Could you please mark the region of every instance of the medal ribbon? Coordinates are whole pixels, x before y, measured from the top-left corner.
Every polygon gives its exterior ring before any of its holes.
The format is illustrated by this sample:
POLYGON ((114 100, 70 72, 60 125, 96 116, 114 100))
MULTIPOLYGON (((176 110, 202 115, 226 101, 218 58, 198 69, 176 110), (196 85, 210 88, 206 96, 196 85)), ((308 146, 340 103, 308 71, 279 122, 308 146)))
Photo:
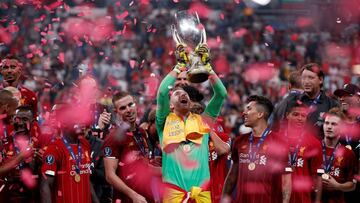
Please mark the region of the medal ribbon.
MULTIPOLYGON (((290 167, 294 165, 296 163, 297 157, 300 147, 301 141, 302 143, 303 134, 302 132, 297 142, 297 144, 293 153, 290 150, 289 155, 289 157, 288 164, 290 167)), ((288 139, 288 133, 286 130, 286 136, 288 139)))
POLYGON ((270 131, 269 127, 268 129, 267 127, 264 132, 263 132, 259 141, 256 145, 256 147, 253 153, 252 149, 254 138, 254 136, 252 132, 249 138, 249 143, 250 141, 249 148, 249 156, 250 162, 254 162, 256 158, 256 154, 257 154, 260 148, 260 147, 269 133, 270 131))
POLYGON ((69 142, 64 138, 66 137, 62 137, 62 141, 63 141, 66 147, 72 158, 76 163, 75 168, 76 173, 79 174, 80 174, 80 169, 81 153, 81 146, 79 140, 77 145, 78 149, 78 158, 76 158, 75 154, 71 147, 69 142))
POLYGON ((339 141, 336 145, 333 152, 332 153, 332 154, 329 159, 328 161, 326 158, 326 147, 324 141, 322 141, 322 147, 323 157, 323 161, 325 173, 328 173, 330 171, 331 167, 331 166, 333 163, 335 157, 335 153, 337 149, 340 146, 339 141))
POLYGON ((144 157, 146 157, 146 152, 144 144, 144 140, 143 140, 140 132, 139 129, 136 129, 136 130, 133 134, 134 139, 137 145, 144 157))

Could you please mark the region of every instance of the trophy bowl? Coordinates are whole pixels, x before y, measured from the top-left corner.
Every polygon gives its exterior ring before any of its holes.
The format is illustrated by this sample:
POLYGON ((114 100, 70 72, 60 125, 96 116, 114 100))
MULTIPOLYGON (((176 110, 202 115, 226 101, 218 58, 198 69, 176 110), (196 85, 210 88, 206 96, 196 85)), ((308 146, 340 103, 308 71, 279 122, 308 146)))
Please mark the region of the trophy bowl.
POLYGON ((189 56, 189 60, 187 76, 188 80, 193 83, 202 83, 208 79, 209 74, 201 60, 199 55, 195 53, 195 49, 198 45, 202 44, 206 44, 206 32, 202 25, 196 12, 190 13, 187 11, 178 11, 175 15, 175 24, 172 25, 173 40, 175 41, 176 45, 181 44, 185 45, 190 51, 189 56))

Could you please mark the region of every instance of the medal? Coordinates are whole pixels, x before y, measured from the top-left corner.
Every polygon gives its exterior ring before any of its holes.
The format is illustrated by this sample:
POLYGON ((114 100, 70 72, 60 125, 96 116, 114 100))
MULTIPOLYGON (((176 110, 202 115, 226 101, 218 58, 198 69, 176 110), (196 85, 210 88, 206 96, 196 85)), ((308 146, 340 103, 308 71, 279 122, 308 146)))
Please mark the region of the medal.
POLYGON ((188 152, 190 151, 190 145, 188 144, 184 144, 183 147, 183 151, 187 153, 188 152))
POLYGON ((328 180, 330 178, 329 174, 325 173, 324 174, 323 173, 321 177, 323 178, 321 179, 328 180))
POLYGON ((248 169, 251 171, 255 170, 256 166, 254 162, 252 162, 248 164, 248 169))
POLYGON ((75 182, 79 183, 81 179, 79 174, 75 174, 74 178, 75 180, 75 182))
POLYGON ((350 149, 348 150, 352 150, 352 149, 351 145, 347 144, 349 145, 346 145, 346 148, 350 149))
MULTIPOLYGON (((255 162, 256 158, 256 155, 259 151, 262 144, 265 140, 265 139, 270 132, 271 130, 268 128, 266 128, 262 134, 259 141, 258 142, 255 147, 255 149, 253 149, 254 136, 253 133, 250 134, 249 139, 249 159, 250 163, 248 165, 248 169, 251 171, 255 170, 256 166, 255 162)), ((266 165, 265 163, 264 165, 266 165)))

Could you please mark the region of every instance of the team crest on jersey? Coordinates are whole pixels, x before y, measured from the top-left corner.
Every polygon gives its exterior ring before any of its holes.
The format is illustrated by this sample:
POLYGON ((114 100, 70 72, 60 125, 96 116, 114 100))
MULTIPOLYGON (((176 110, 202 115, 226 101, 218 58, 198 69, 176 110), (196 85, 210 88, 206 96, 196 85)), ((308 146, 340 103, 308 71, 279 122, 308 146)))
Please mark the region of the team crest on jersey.
POLYGON ((299 151, 299 156, 304 156, 304 152, 306 148, 307 147, 301 147, 299 151))
POLYGON ((54 163, 55 159, 53 155, 47 155, 45 159, 45 161, 48 165, 52 165, 54 163))
POLYGON ((343 156, 339 157, 335 160, 337 160, 337 165, 340 166, 341 166, 342 160, 343 162, 343 157, 341 157, 343 156))
POLYGON ((112 151, 110 147, 105 147, 104 150, 104 155, 107 157, 111 155, 112 153, 112 151))

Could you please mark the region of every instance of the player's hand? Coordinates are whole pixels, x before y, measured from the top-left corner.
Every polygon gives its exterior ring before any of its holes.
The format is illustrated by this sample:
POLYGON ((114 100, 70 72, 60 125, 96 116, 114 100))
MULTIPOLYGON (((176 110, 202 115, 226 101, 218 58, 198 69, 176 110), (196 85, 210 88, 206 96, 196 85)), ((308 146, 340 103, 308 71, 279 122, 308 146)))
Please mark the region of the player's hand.
POLYGON ((209 63, 211 59, 210 56, 210 50, 206 44, 202 44, 198 45, 195 49, 195 53, 199 56, 200 56, 201 60, 204 66, 205 65, 209 64, 209 63))
POLYGON ((133 202, 134 203, 147 203, 146 199, 142 196, 138 194, 135 192, 132 194, 130 195, 132 196, 130 196, 133 202))
POLYGON ((329 179, 322 179, 323 187, 326 188, 326 189, 331 191, 332 190, 337 190, 338 188, 339 183, 338 183, 330 174, 329 179))
POLYGON ((186 45, 182 44, 177 44, 175 52, 176 59, 178 64, 179 65, 183 67, 185 67, 188 62, 189 62, 189 58, 187 53, 186 52, 186 45))
POLYGON ((102 131, 105 127, 105 126, 110 124, 111 118, 111 113, 110 113, 105 110, 100 114, 98 122, 98 126, 102 131))

